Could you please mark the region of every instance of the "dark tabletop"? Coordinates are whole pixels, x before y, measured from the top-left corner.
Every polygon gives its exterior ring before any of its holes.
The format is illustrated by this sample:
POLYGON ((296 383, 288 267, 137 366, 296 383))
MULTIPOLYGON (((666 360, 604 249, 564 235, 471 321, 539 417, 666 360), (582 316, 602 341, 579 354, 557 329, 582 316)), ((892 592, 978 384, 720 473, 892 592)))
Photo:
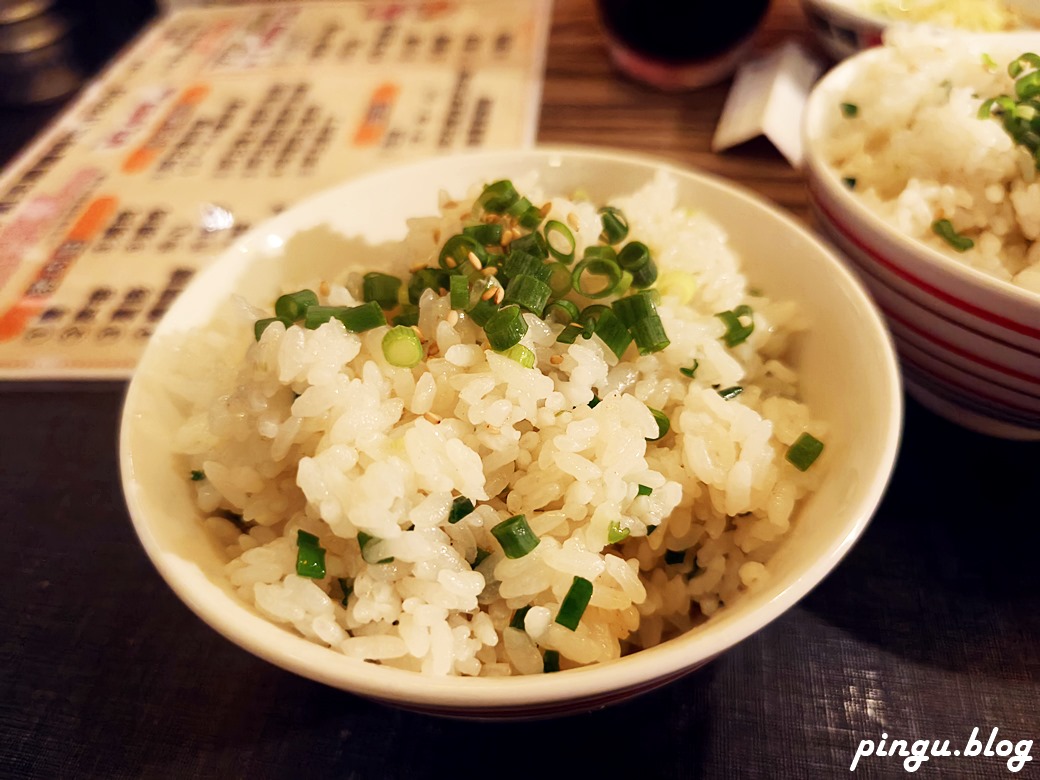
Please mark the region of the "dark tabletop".
MULTIPOLYGON (((1018 777, 1040 777, 1040 743, 1040 720, 1040 516, 1035 499, 1040 481, 1040 445, 997 440, 969 432, 936 417, 908 399, 902 451, 888 492, 865 536, 822 584, 796 607, 710 665, 662 690, 605 710, 548 721, 493 723, 451 721, 392 709, 310 682, 256 659, 217 635, 183 606, 155 572, 133 534, 119 485, 116 440, 123 384, 24 385, 0 382, 0 511, 5 539, 0 545, 0 777, 294 777, 399 778, 560 776, 665 778, 846 776, 861 740, 949 740, 949 751, 965 750, 973 733, 1033 755, 1018 777)), ((706 144, 726 91, 724 86, 688 96, 653 95, 612 75, 603 53, 591 9, 584 0, 556 0, 539 140, 592 143, 648 150, 738 179, 804 217, 805 201, 798 177, 773 150, 757 143, 726 156, 711 156, 706 144), (625 131, 637 121, 651 129, 642 135, 625 131)), ((933 757, 917 771, 921 777, 996 777, 1010 775, 1004 757, 933 757)), ((0 160, 8 158, 57 110, 0 110, 0 160)), ((805 28, 794 4, 776 2, 763 32, 766 42, 805 28)), ((902 757, 862 757, 856 776, 901 777, 902 757)))

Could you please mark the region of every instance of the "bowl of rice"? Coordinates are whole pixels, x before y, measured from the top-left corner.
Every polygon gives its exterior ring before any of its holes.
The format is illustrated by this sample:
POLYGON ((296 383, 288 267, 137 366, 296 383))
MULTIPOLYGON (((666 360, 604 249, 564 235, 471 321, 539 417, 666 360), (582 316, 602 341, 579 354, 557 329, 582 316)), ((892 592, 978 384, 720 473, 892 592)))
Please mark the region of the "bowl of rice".
POLYGON ((1040 24, 1040 13, 1032 0, 802 0, 803 11, 818 42, 827 54, 839 61, 860 51, 881 44, 884 31, 890 27, 916 25, 984 33, 1010 32, 1037 28, 1040 24))
POLYGON ((573 147, 448 156, 371 174, 315 196, 252 231, 187 287, 157 329, 127 391, 120 438, 122 475, 130 515, 145 550, 169 585, 206 623, 243 648, 295 673, 362 696, 424 712, 471 718, 537 717, 596 708, 655 688, 692 671, 781 615, 827 575, 859 537, 882 496, 896 456, 903 412, 894 350, 882 320, 860 284, 812 233, 756 196, 712 177, 650 158, 573 147))
POLYGON ((885 47, 862 53, 840 65, 818 83, 808 101, 805 118, 806 169, 811 203, 818 223, 852 262, 885 313, 898 345, 906 387, 919 401, 954 422, 994 436, 1040 439, 1040 243, 1040 181, 1028 118, 1036 114, 1026 83, 1035 79, 1037 58, 1027 52, 1040 50, 1040 33, 974 36, 908 29, 891 33, 885 47))

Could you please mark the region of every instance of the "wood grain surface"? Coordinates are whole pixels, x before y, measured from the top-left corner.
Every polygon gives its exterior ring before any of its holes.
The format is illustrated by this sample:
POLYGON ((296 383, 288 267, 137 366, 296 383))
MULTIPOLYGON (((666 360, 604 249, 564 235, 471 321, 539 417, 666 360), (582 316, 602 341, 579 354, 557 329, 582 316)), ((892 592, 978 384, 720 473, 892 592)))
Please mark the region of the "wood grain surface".
MULTIPOLYGON (((730 80, 699 90, 677 93, 661 92, 632 81, 614 69, 610 63, 594 0, 555 0, 546 66, 546 72, 538 139, 539 143, 586 144, 649 153, 742 183, 805 219, 807 214, 804 180, 764 137, 719 154, 710 151, 711 140, 731 84, 730 80)), ((786 40, 795 39, 813 47, 798 0, 774 0, 755 38, 755 53, 764 52, 786 40)))

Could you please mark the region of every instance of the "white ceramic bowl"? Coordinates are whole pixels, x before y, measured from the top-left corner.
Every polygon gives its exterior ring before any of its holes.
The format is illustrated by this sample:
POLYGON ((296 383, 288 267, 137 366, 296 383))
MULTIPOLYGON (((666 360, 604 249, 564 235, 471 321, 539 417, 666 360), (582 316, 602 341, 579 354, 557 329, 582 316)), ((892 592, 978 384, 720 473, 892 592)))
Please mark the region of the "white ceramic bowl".
MULTIPOLYGON (((822 145, 835 121, 842 121, 837 107, 846 88, 874 58, 886 56, 886 49, 876 49, 859 54, 836 67, 816 85, 808 100, 804 121, 805 164, 811 204, 817 223, 852 262, 886 316, 898 346, 903 376, 908 391, 921 403, 955 423, 990 435, 1020 439, 1040 439, 1040 296, 966 265, 922 242, 898 232, 844 185, 838 172, 823 158, 822 145)), ((1001 35, 1010 51, 1040 44, 1040 32, 1001 35)))
POLYGON ((288 670, 357 694, 418 710, 467 717, 532 717, 597 707, 658 687, 696 668, 775 619, 814 587, 838 562, 864 530, 883 493, 895 459, 902 420, 901 393, 894 352, 882 320, 859 283, 820 241, 795 221, 753 195, 714 178, 643 157, 575 149, 540 149, 440 158, 355 179, 300 204, 249 233, 186 288, 160 325, 127 392, 120 439, 122 475, 130 513, 145 550, 169 585, 205 622, 242 647, 288 670), (678 179, 681 203, 706 210, 728 230, 754 284, 768 289, 773 297, 797 300, 813 324, 801 343, 797 361, 805 397, 816 415, 829 421, 830 473, 821 489, 804 505, 788 542, 774 557, 769 585, 746 595, 691 633, 606 665, 535 677, 494 679, 439 679, 353 660, 266 620, 237 599, 223 573, 223 558, 200 526, 186 480, 171 452, 171 439, 180 417, 165 388, 162 343, 204 323, 233 290, 267 303, 281 286, 331 274, 341 255, 322 252, 346 239, 375 243, 403 238, 407 216, 435 214, 439 188, 461 198, 472 183, 538 170, 545 192, 569 192, 581 186, 596 201, 634 190, 662 168, 678 179))

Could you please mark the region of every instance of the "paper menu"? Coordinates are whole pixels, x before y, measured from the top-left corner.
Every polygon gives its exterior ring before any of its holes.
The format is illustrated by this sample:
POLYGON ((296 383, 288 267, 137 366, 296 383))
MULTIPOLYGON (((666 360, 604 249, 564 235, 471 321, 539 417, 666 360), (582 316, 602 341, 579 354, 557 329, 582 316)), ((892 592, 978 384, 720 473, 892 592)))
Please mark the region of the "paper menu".
POLYGON ((60 120, 0 177, 0 379, 120 378, 128 375, 158 319, 193 275, 244 231, 306 195, 373 168, 416 157, 474 148, 523 146, 534 141, 551 1, 362 2, 286 3, 182 10, 161 19, 78 98, 60 120))

